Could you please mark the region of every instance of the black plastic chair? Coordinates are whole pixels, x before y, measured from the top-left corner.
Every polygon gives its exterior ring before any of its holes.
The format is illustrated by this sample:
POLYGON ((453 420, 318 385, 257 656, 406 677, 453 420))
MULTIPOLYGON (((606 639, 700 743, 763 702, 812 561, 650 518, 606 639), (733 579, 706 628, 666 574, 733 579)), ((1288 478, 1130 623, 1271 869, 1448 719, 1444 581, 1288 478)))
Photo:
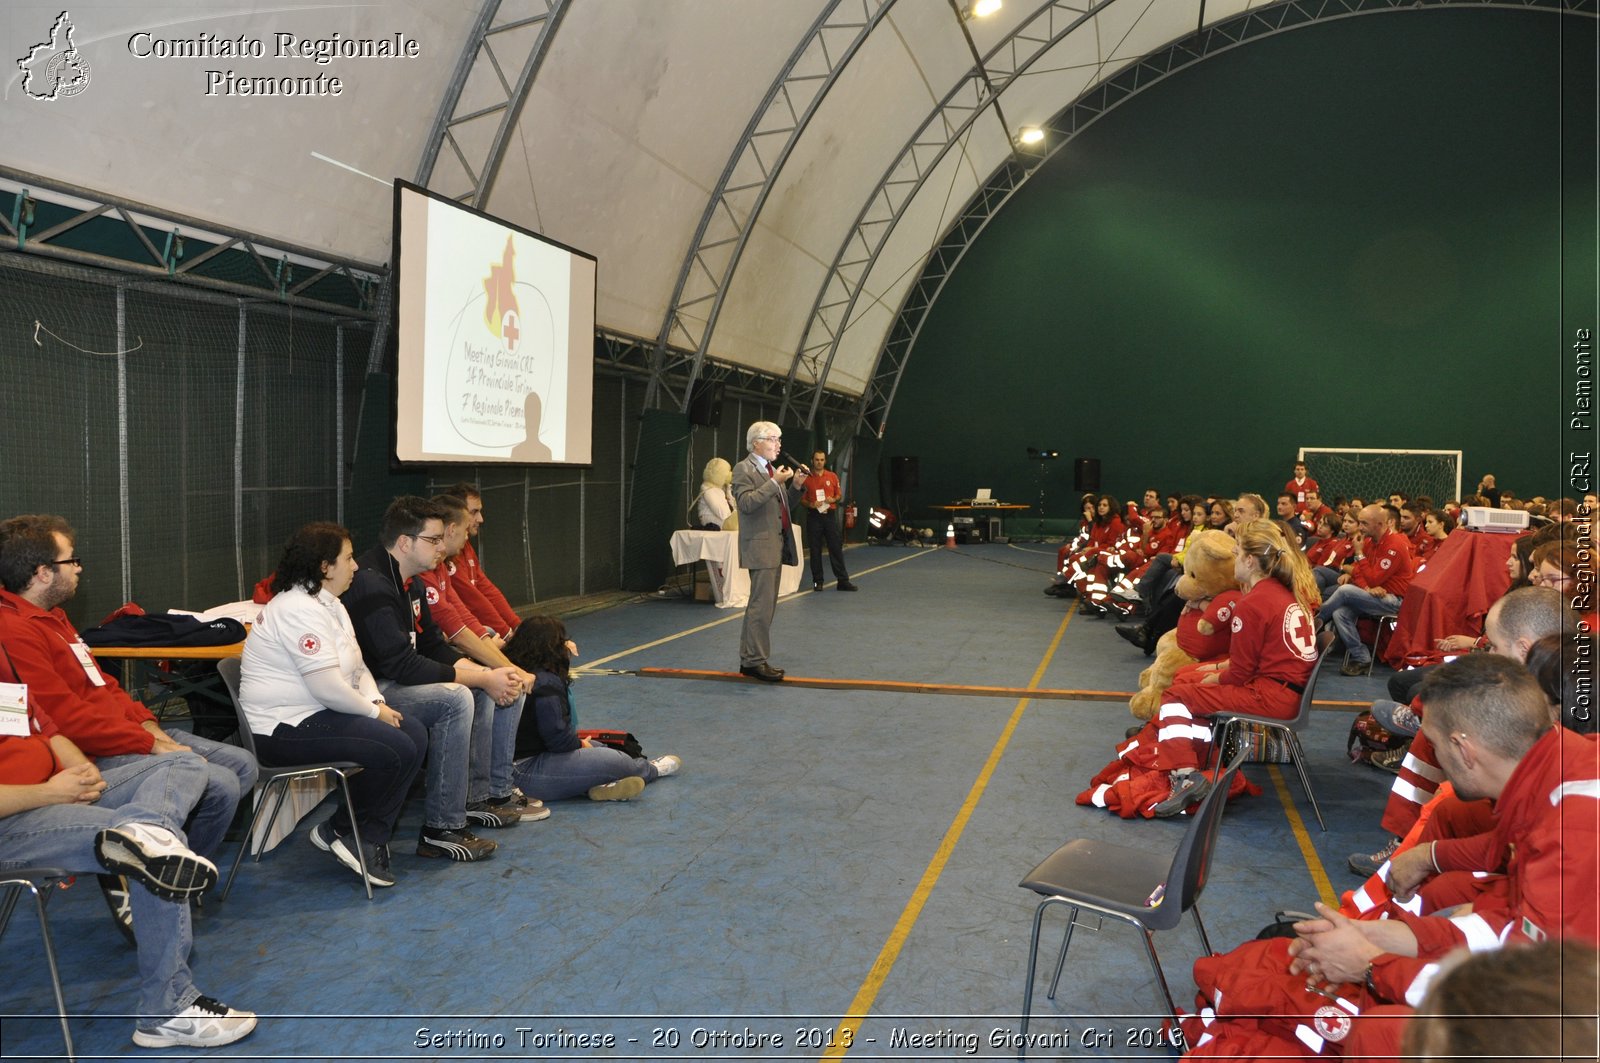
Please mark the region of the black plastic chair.
POLYGON ((1319 652, 1302 693, 1296 716, 1290 719, 1282 719, 1222 711, 1211 715, 1213 762, 1220 762, 1225 743, 1240 722, 1253 724, 1283 733, 1290 757, 1322 830, 1326 832, 1326 825, 1309 781, 1303 748, 1298 735, 1310 722, 1315 688, 1323 665, 1329 654, 1329 647, 1324 647, 1319 652))
MULTIPOLYGON (((61 980, 47 918, 46 905, 50 891, 59 883, 73 877, 62 869, 34 867, 0 873, 0 936, 3 936, 23 892, 31 893, 34 899, 46 961, 50 974, 67 1057, 69 1063, 74 1059, 74 1049, 70 1031, 61 980)), ((13 954, 10 966, 14 973, 21 968, 13 954)))
POLYGON ((1175 853, 1169 857, 1144 847, 1124 846, 1096 839, 1077 839, 1060 847, 1030 872, 1019 885, 1043 896, 1033 920, 1021 1023, 1019 1059, 1024 1058, 1043 915, 1053 905, 1069 905, 1071 912, 1047 998, 1054 1000, 1080 908, 1130 923, 1142 932, 1146 953, 1175 1025, 1177 1020, 1176 1008, 1153 943, 1154 931, 1175 928, 1186 911, 1192 914, 1207 956, 1213 952, 1196 904, 1204 888, 1229 789, 1241 763, 1236 757, 1200 803, 1175 853))
MULTIPOLYGON (((292 765, 271 766, 261 761, 250 725, 239 699, 240 658, 226 658, 218 662, 217 669, 227 689, 238 719, 240 743, 256 758, 260 768, 257 787, 261 794, 256 810, 220 896, 220 900, 226 900, 246 851, 249 847, 271 797, 276 793, 268 823, 275 822, 292 780, 303 778, 337 776, 352 827, 351 841, 359 862, 362 880, 368 899, 373 900, 372 886, 366 875, 365 853, 360 841, 356 812, 348 785, 348 777, 363 771, 361 765, 351 761, 331 761, 292 765)), ((261 859, 261 848, 257 848, 255 863, 261 859)))

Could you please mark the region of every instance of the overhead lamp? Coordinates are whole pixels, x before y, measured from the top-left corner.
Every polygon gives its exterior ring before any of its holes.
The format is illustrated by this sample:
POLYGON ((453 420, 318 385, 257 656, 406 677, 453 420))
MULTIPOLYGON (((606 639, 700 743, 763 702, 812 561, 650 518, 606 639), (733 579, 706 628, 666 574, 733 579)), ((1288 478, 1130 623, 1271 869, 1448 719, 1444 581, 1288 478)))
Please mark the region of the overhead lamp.
POLYGON ((1017 141, 1020 145, 1029 146, 1037 144, 1043 141, 1045 137, 1044 129, 1034 126, 1024 126, 1018 132, 1017 141))
POLYGON ((981 18, 990 16, 1000 10, 1002 6, 1002 0, 976 0, 971 6, 971 17, 981 18))

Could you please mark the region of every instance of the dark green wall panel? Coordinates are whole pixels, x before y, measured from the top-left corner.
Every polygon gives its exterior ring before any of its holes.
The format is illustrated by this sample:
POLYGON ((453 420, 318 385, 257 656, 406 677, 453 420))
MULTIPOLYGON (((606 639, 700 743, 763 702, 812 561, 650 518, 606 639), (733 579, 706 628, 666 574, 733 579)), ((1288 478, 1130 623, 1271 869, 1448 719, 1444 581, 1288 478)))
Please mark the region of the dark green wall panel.
POLYGON ((1521 494, 1560 493, 1559 382, 1564 198, 1568 239, 1593 261, 1593 125, 1563 121, 1563 96, 1593 97, 1593 64, 1561 63, 1562 31, 1593 34, 1593 22, 1538 13, 1421 11, 1351 18, 1285 34, 1219 55, 1133 98, 1076 138, 1024 187, 973 246, 928 318, 897 395, 882 453, 920 456, 923 507, 990 486, 1011 501, 1037 501, 1036 469, 1024 453, 1029 445, 1062 451, 1046 480, 1050 517, 1072 513, 1071 458, 1101 457, 1105 488, 1122 498, 1147 486, 1210 492, 1276 491, 1299 445, 1463 449, 1465 490, 1487 469, 1521 494))

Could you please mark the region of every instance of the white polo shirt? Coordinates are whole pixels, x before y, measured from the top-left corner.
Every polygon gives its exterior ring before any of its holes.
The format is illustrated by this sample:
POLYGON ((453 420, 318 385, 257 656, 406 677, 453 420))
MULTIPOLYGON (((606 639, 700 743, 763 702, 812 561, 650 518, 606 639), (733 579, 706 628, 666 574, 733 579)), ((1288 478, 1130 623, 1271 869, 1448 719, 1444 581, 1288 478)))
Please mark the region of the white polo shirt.
MULTIPOLYGON (((270 735, 281 722, 293 726, 326 707, 313 697, 303 677, 319 671, 337 669, 341 678, 369 704, 382 696, 364 664, 352 624, 343 603, 323 588, 314 595, 298 588, 276 594, 263 610, 245 642, 241 666, 240 699, 254 734, 270 735)), ((370 704, 369 717, 378 716, 377 704, 370 704)))

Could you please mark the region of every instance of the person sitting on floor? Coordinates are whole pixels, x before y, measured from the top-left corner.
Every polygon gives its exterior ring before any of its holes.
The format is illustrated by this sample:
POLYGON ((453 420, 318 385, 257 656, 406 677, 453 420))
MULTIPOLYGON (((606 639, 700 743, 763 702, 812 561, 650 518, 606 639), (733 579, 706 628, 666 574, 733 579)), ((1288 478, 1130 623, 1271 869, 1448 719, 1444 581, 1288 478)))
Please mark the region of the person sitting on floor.
MULTIPOLYGON (((1234 606, 1226 666, 1195 666, 1187 682, 1165 690, 1156 717, 1117 747, 1117 756, 1075 800, 1117 812, 1125 818, 1176 815, 1205 796, 1211 782, 1201 770, 1211 753, 1210 715, 1220 712, 1238 712, 1284 719, 1294 717, 1318 653, 1311 618, 1320 598, 1303 556, 1272 523, 1259 519, 1239 526, 1235 549, 1235 574, 1244 593, 1234 606)), ((1248 784, 1236 776, 1241 792, 1248 784)))
POLYGON ((428 746, 428 729, 388 705, 363 661, 353 627, 339 596, 347 590, 357 570, 349 532, 337 523, 317 522, 300 527, 287 541, 272 580, 273 595, 247 637, 241 661, 240 702, 259 751, 269 762, 283 765, 349 760, 363 767, 348 782, 358 821, 353 825, 344 804, 309 833, 311 843, 360 876, 363 869, 353 838, 358 835, 365 862, 366 881, 377 888, 395 885, 388 845, 406 796, 428 746))
POLYGON ((640 794, 647 783, 680 770, 681 758, 669 754, 652 758, 632 757, 619 750, 579 738, 571 690, 570 661, 578 652, 559 618, 535 615, 526 619, 505 649, 517 666, 535 676, 535 684, 518 728, 513 773, 520 791, 544 800, 559 800, 585 794, 594 801, 627 800, 640 794))

